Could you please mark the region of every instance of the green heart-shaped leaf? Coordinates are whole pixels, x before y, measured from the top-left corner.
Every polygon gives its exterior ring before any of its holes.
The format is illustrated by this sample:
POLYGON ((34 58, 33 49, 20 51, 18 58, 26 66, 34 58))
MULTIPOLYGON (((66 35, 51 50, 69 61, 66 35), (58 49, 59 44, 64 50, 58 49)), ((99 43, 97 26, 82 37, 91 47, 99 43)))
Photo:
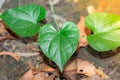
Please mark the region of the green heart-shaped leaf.
POLYGON ((31 4, 27 5, 21 6, 7 10, 1 15, 2 20, 4 21, 8 28, 20 36, 25 37, 33 36, 34 35, 38 32, 40 28, 40 24, 38 24, 38 20, 39 21, 45 18, 46 12, 45 8, 39 5, 31 4))
POLYGON ((60 30, 61 31, 56 31, 54 27, 52 25, 48 24, 44 26, 40 29, 39 36, 39 44, 43 52, 46 56, 57 64, 61 71, 62 71, 64 66, 68 60, 72 55, 76 49, 78 43, 79 37, 79 32, 76 25, 71 22, 68 22, 64 24, 60 30))
POLYGON ((95 13, 93 14, 92 14, 86 17, 85 22, 86 27, 92 30, 93 32, 93 34, 88 36, 87 37, 88 42, 92 48, 93 47, 95 50, 100 51, 105 51, 113 49, 118 47, 119 45, 120 47, 120 16, 112 14, 106 13, 95 13))

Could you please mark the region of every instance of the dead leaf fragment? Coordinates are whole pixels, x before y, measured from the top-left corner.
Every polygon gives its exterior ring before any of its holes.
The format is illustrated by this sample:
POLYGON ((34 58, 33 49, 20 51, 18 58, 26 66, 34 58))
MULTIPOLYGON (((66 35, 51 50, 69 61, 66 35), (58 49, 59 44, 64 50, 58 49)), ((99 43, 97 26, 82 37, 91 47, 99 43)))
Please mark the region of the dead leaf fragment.
POLYGON ((2 22, 0 20, 0 34, 6 32, 7 32, 7 31, 4 26, 2 22))
POLYGON ((75 71, 73 70, 77 71, 77 68, 76 59, 72 59, 74 60, 70 59, 65 66, 64 69, 65 73, 67 71, 75 71))
POLYGON ((36 69, 29 60, 28 64, 30 68, 30 70, 24 74, 19 80, 54 80, 55 76, 58 76, 57 73, 54 73, 54 72, 48 72, 48 71, 56 71, 53 69, 45 64, 43 64, 40 68, 40 69, 36 69), (46 69, 45 66, 47 66, 46 69), (42 69, 41 68, 42 68, 42 69), (45 69, 44 68, 45 68, 45 69), (42 70, 42 71, 41 71, 42 70), (44 71, 45 70, 45 71, 44 71))
POLYGON ((79 30, 80 37, 79 41, 78 48, 83 46, 84 47, 88 45, 86 38, 87 35, 91 33, 91 31, 86 28, 84 24, 85 17, 83 15, 82 17, 81 15, 80 20, 77 25, 79 30))
POLYGON ((41 63, 39 67, 40 71, 47 72, 54 72, 56 70, 54 69, 46 64, 47 63, 41 63))
POLYGON ((72 59, 70 59, 65 66, 63 74, 64 77, 68 79, 66 80, 76 80, 77 70, 76 59, 74 58, 72 59))
POLYGON ((77 77, 76 71, 67 71, 63 73, 63 76, 68 80, 76 80, 76 75, 77 77))
POLYGON ((0 41, 2 41, 8 39, 13 39, 15 38, 9 35, 6 36, 0 37, 0 41))
POLYGON ((19 80, 33 80, 34 75, 32 74, 32 70, 30 70, 26 72, 19 80))
POLYGON ((96 74, 95 68, 96 69, 94 65, 88 61, 83 60, 79 59, 77 59, 77 74, 83 74, 89 77, 96 74))
POLYGON ((15 59, 17 61, 19 61, 20 57, 16 54, 11 52, 0 52, 0 56, 4 55, 8 55, 15 59))
POLYGON ((102 70, 98 69, 95 70, 98 76, 104 79, 108 79, 109 78, 102 70))
POLYGON ((55 75, 54 77, 53 75, 49 76, 47 73, 43 72, 41 72, 35 75, 34 76, 32 80, 54 80, 55 75))
POLYGON ((44 72, 40 72, 34 75, 32 70, 30 70, 26 72, 19 80, 54 80, 54 76, 49 77, 49 75, 48 74, 44 72))
POLYGON ((107 79, 109 77, 101 70, 96 68, 93 64, 88 61, 83 60, 79 59, 77 59, 77 74, 83 74, 89 77, 91 77, 92 76, 95 78, 97 78, 93 76, 94 75, 98 75, 100 78, 104 79, 107 79))
POLYGON ((104 80, 97 75, 93 75, 91 76, 90 77, 81 79, 82 80, 104 80))
POLYGON ((0 41, 7 39, 14 39, 14 37, 10 35, 5 26, 3 22, 1 20, 0 23, 0 41))

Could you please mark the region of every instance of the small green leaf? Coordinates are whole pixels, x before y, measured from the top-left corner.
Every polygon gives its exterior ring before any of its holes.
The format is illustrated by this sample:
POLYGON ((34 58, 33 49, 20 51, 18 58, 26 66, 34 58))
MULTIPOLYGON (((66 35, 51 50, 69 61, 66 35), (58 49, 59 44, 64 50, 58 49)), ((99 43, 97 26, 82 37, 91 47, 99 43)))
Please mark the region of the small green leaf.
POLYGON ((57 64, 61 71, 62 72, 64 66, 68 60, 72 55, 75 51, 78 43, 79 37, 79 32, 76 25, 71 22, 68 22, 64 24, 60 30, 60 31, 57 32, 55 28, 52 25, 48 24, 44 26, 40 29, 39 36, 39 44, 43 52, 46 56, 57 64))
POLYGON ((114 14, 104 13, 95 13, 93 14, 92 14, 86 17, 85 22, 86 27, 93 31, 93 34, 88 36, 87 37, 88 42, 92 48, 93 47, 95 50, 100 51, 105 51, 110 50, 116 48, 120 46, 120 16, 114 14))
POLYGON ((25 37, 33 36, 34 35, 38 32, 40 28, 40 24, 38 22, 43 19, 45 18, 46 12, 45 8, 39 5, 31 4, 27 5, 21 6, 7 10, 3 13, 1 17, 2 17, 2 19, 5 23, 7 26, 7 27, 20 36, 25 37))

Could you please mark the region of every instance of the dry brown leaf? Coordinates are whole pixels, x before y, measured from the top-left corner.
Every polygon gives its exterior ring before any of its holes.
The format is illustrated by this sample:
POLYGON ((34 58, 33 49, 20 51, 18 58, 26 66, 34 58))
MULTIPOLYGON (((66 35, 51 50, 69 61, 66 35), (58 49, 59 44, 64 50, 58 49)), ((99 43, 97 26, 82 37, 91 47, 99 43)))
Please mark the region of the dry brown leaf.
POLYGON ((3 27, 1 27, 1 22, 0 24, 0 34, 6 32, 7 32, 5 28, 3 27))
MULTIPOLYGON (((23 75, 19 80, 54 80, 55 76, 59 76, 57 75, 56 74, 51 72, 49 73, 50 72, 41 71, 40 71, 42 67, 42 69, 43 71, 45 66, 43 66, 39 69, 37 69, 33 66, 31 62, 29 60, 28 64, 30 68, 30 70, 23 75)), ((48 68, 48 71, 52 71, 54 70, 51 70, 51 69, 47 67, 45 70, 48 68), (49 69, 50 69, 50 70, 49 70, 49 69)), ((46 66, 47 66, 47 65, 46 64, 46 66)))
POLYGON ((32 70, 33 71, 33 75, 37 74, 41 71, 40 70, 35 68, 32 64, 31 61, 28 61, 28 65, 31 71, 32 70))
POLYGON ((47 72, 52 72, 56 71, 56 70, 49 66, 45 63, 41 63, 39 67, 40 71, 47 72))
POLYGON ((4 55, 8 55, 15 59, 17 61, 19 61, 20 57, 16 54, 11 52, 0 52, 0 56, 4 55))
POLYGON ((28 65, 31 70, 36 70, 36 68, 32 65, 31 61, 28 61, 28 65))
POLYGON ((91 76, 90 77, 81 79, 82 80, 104 80, 97 75, 93 75, 91 76))
POLYGON ((5 26, 3 22, 1 20, 0 23, 0 34, 6 32, 7 32, 7 29, 6 31, 5 26))
POLYGON ((76 75, 77 77, 76 71, 66 71, 63 73, 63 77, 64 77, 68 80, 76 80, 76 75))
POLYGON ((77 59, 77 74, 83 74, 90 77, 91 76, 96 74, 96 70, 95 72, 96 69, 94 65, 88 61, 83 60, 79 59, 77 59))
POLYGON ((68 62, 65 67, 64 70, 63 76, 67 78, 69 80, 76 80, 77 73, 78 74, 85 75, 89 77, 89 78, 84 79, 87 80, 96 80, 107 79, 108 78, 106 74, 101 70, 96 68, 94 65, 95 64, 93 64, 88 61, 83 60, 79 59, 73 59, 69 61, 68 62))
POLYGON ((9 34, 8 33, 9 33, 6 28, 3 22, 1 20, 0 23, 0 35, 7 33, 6 34, 7 35, 1 36, 0 37, 0 41, 7 39, 14 39, 14 37, 9 34))
POLYGON ((0 37, 0 41, 2 41, 8 39, 13 39, 15 38, 10 35, 8 35, 6 36, 0 37))
POLYGON ((78 48, 83 46, 87 46, 88 44, 86 38, 87 35, 91 33, 91 31, 86 28, 84 24, 85 17, 83 15, 82 17, 81 15, 80 20, 77 25, 79 30, 80 36, 78 47, 78 48))
POLYGON ((79 59, 77 59, 77 74, 83 74, 89 77, 94 76, 92 75, 97 75, 101 78, 103 79, 107 79, 108 77, 103 71, 96 68, 93 64, 88 61, 83 60, 79 59))
POLYGON ((40 72, 34 75, 33 76, 33 71, 31 70, 27 71, 19 80, 54 80, 54 77, 56 76, 50 76, 46 73, 44 72, 40 72))
POLYGON ((98 76, 104 79, 108 79, 108 76, 101 70, 97 69, 95 70, 98 76))
POLYGON ((26 72, 19 80, 34 80, 33 77, 35 76, 32 74, 32 70, 30 70, 26 72))
POLYGON ((47 79, 45 80, 54 80, 55 76, 59 76, 59 74, 57 70, 47 65, 46 63, 42 62, 39 67, 39 70, 42 72, 46 73, 48 76, 46 76, 47 79))
POLYGON ((76 59, 74 58, 72 59, 70 59, 65 66, 63 74, 64 77, 68 79, 66 80, 76 80, 76 74, 77 70, 76 59))
POLYGON ((69 71, 77 71, 77 68, 76 59, 70 59, 67 63, 64 68, 64 72, 69 71))
POLYGON ((32 80, 54 80, 55 75, 54 77, 54 75, 49 76, 48 74, 44 72, 41 72, 35 75, 34 76, 32 80))

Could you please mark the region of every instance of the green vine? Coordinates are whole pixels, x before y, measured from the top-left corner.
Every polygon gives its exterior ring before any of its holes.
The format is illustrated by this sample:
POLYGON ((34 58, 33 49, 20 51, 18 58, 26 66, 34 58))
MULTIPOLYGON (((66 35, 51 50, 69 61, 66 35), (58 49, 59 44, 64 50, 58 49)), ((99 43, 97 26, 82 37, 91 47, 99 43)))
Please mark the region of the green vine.
POLYGON ((2 15, 2 14, 1 12, 0 15, 0 19, 2 15))
POLYGON ((59 31, 60 29, 57 22, 55 14, 53 7, 52 2, 53 1, 49 0, 50 7, 52 12, 53 16, 56 26, 56 30, 59 31))

